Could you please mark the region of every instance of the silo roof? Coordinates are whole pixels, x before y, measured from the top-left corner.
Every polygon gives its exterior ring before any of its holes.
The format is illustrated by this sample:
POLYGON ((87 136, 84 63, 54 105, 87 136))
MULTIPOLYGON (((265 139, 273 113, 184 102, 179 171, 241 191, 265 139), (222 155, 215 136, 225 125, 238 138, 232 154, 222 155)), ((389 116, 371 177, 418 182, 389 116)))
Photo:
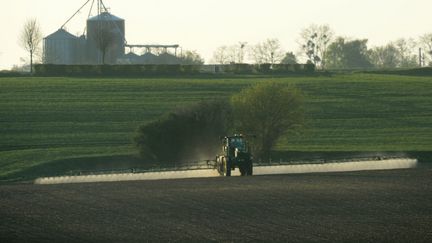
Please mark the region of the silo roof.
POLYGON ((60 29, 55 32, 51 34, 44 38, 49 39, 77 39, 78 37, 70 33, 63 29, 60 29))
POLYGON ((88 21, 123 21, 125 20, 118 17, 107 12, 106 12, 101 13, 101 14, 88 19, 88 21))

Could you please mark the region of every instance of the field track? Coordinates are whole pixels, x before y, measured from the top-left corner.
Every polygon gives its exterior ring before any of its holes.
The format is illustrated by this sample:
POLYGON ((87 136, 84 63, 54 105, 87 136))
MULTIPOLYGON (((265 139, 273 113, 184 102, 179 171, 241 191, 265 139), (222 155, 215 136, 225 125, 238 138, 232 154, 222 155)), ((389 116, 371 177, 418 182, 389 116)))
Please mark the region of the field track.
POLYGON ((52 241, 67 242, 109 241, 114 242, 176 241, 278 241, 301 242, 321 241, 336 242, 432 242, 432 167, 421 165, 419 169, 295 175, 216 178, 87 184, 45 185, 18 184, 0 186, 0 242, 52 241))

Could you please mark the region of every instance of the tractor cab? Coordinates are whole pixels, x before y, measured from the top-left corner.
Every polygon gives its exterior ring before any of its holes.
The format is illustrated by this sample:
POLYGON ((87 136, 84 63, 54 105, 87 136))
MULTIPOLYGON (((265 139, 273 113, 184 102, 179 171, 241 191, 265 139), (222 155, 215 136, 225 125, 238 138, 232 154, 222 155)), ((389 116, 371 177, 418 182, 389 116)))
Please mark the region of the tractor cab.
POLYGON ((230 147, 233 147, 243 152, 247 152, 247 147, 245 139, 241 136, 234 136, 236 137, 232 137, 228 138, 230 147))
POLYGON ((229 156, 235 156, 236 151, 237 153, 241 152, 243 153, 247 153, 249 149, 245 138, 241 135, 236 135, 229 137, 225 137, 224 142, 224 152, 229 156))

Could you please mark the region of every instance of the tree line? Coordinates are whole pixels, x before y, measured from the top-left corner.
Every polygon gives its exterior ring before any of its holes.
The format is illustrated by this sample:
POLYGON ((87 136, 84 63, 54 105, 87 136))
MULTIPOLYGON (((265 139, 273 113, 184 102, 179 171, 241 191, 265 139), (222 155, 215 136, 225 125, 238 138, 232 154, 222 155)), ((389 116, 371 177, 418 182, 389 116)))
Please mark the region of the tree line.
POLYGON ((236 44, 220 46, 214 51, 212 61, 214 63, 222 64, 237 63, 244 63, 247 56, 250 61, 258 64, 267 63, 274 64, 278 63, 285 64, 296 64, 301 59, 308 63, 315 64, 318 68, 325 69, 369 69, 373 68, 377 69, 410 68, 422 66, 432 66, 432 33, 428 33, 421 36, 416 39, 412 38, 402 38, 388 43, 382 46, 368 47, 368 39, 360 39, 337 36, 330 26, 326 25, 317 25, 313 24, 303 29, 299 35, 298 43, 299 47, 298 52, 286 52, 278 39, 268 39, 262 42, 252 45, 248 45, 247 42, 240 42, 236 44))
MULTIPOLYGON (((277 38, 270 39, 251 45, 246 42, 238 42, 237 44, 220 46, 214 52, 211 62, 219 64, 244 63, 247 59, 257 64, 295 64, 302 62, 313 64, 318 68, 325 69, 367 69, 374 68, 378 69, 409 68, 424 66, 432 66, 432 33, 425 34, 417 38, 402 38, 388 43, 382 46, 368 47, 368 39, 360 39, 337 36, 330 26, 313 24, 303 29, 299 35, 299 48, 296 54, 292 52, 286 52, 277 38)), ((40 55, 40 46, 42 39, 41 31, 36 19, 29 19, 25 24, 19 39, 20 45, 29 53, 30 61, 30 70, 32 71, 34 55, 40 55)), ((101 30, 95 41, 97 47, 104 56, 113 41, 110 32, 101 30)), ((191 64, 198 65, 203 64, 204 60, 198 52, 185 50, 180 59, 183 64, 191 64)), ((103 58, 102 64, 106 63, 103 58)))

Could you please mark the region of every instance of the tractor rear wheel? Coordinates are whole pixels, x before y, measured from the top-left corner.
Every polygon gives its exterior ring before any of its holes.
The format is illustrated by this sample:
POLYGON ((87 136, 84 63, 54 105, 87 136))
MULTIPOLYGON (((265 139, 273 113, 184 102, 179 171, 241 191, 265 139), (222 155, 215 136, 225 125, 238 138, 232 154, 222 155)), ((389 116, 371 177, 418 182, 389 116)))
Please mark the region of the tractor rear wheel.
POLYGON ((247 174, 247 166, 243 165, 239 165, 239 169, 241 176, 246 176, 247 174))
POLYGON ((225 176, 229 177, 230 175, 231 177, 231 163, 230 159, 226 159, 225 162, 225 176))
POLYGON ((250 161, 247 163, 246 170, 247 175, 252 176, 253 174, 253 165, 252 161, 250 161))

